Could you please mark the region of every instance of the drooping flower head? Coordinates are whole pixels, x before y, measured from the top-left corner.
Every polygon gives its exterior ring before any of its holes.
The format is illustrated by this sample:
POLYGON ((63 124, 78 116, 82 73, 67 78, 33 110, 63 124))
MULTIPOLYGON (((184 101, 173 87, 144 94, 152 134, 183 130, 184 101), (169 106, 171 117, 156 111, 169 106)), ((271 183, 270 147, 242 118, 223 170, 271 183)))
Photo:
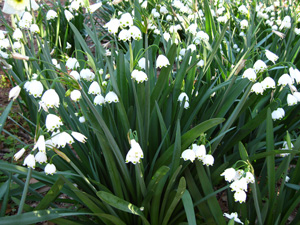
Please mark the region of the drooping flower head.
POLYGON ((39 6, 35 1, 36 0, 5 0, 4 4, 3 9, 2 11, 7 14, 16 14, 20 15, 24 12, 26 8, 29 10, 30 10, 32 6, 33 11, 34 10, 36 10, 40 7, 39 6))
POLYGON ((127 163, 132 162, 134 164, 138 163, 141 161, 139 160, 143 158, 143 152, 139 144, 140 143, 138 143, 133 139, 131 139, 130 142, 131 147, 126 156, 126 158, 125 162, 127 163))

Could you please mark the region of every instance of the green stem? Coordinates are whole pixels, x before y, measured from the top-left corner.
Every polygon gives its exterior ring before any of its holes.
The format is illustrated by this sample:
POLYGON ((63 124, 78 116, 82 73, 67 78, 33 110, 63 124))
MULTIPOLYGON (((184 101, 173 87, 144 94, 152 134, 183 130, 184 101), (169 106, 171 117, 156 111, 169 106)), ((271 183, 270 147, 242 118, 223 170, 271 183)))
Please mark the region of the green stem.
POLYGON ((136 173, 136 177, 137 175, 138 180, 141 190, 143 197, 145 197, 146 193, 146 187, 143 174, 142 172, 140 163, 137 163, 137 165, 135 165, 136 173))
POLYGON ((133 53, 132 48, 131 41, 129 41, 129 45, 130 57, 130 74, 133 70, 133 53))
POLYGON ((10 185, 12 177, 12 173, 10 172, 6 175, 8 175, 7 185, 7 189, 2 203, 0 215, 2 218, 5 214, 6 210, 9 197, 10 191, 10 185))
POLYGON ((29 184, 31 177, 32 172, 32 168, 29 168, 28 171, 26 180, 25 185, 23 191, 22 197, 20 203, 17 215, 20 215, 22 213, 24 206, 26 198, 28 192, 29 184))

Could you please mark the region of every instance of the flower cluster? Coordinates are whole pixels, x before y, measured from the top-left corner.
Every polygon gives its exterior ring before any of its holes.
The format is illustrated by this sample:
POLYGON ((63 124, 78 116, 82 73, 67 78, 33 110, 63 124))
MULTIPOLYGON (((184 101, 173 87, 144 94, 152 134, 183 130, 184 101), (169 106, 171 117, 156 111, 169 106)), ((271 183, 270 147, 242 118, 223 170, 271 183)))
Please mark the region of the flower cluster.
POLYGON ((246 173, 244 170, 238 169, 240 170, 236 170, 233 168, 228 168, 220 175, 224 177, 227 182, 232 182, 230 185, 231 190, 234 192, 235 192, 234 197, 235 201, 241 203, 246 201, 246 197, 247 197, 246 193, 248 188, 248 184, 250 183, 254 183, 255 181, 255 179, 252 173, 248 171, 246 173))
POLYGON ((235 222, 242 224, 245 224, 242 222, 241 221, 238 217, 238 216, 237 212, 234 212, 230 214, 226 213, 223 214, 225 217, 231 220, 232 219, 234 219, 235 222))
POLYGON ((182 159, 183 157, 184 161, 191 160, 189 161, 194 162, 195 159, 197 159, 207 166, 212 166, 214 163, 214 157, 210 154, 208 154, 207 155, 205 146, 203 145, 192 144, 191 149, 187 149, 182 152, 181 157, 182 159))

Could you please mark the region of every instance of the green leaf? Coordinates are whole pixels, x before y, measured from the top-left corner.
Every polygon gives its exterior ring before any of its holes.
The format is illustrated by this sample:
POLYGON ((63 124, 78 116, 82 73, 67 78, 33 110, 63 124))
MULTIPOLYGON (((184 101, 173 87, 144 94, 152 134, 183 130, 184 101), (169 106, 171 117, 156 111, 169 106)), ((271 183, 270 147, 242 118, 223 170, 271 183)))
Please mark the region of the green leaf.
POLYGON ((98 193, 97 191, 97 196, 102 200, 112 206, 120 210, 136 215, 140 216, 143 221, 146 225, 150 225, 150 224, 145 217, 140 209, 136 206, 131 203, 124 200, 114 195, 103 191, 99 191, 98 193))
POLYGON ((3 112, 0 117, 0 133, 1 133, 4 126, 6 120, 13 104, 13 99, 7 106, 3 112))
POLYGON ((187 218, 188 222, 189 225, 196 225, 196 220, 194 208, 192 199, 188 190, 185 190, 184 195, 183 193, 182 199, 183 203, 187 218))
POLYGON ((248 159, 248 155, 247 151, 242 143, 243 142, 239 142, 239 150, 240 156, 242 160, 247 161, 248 159))

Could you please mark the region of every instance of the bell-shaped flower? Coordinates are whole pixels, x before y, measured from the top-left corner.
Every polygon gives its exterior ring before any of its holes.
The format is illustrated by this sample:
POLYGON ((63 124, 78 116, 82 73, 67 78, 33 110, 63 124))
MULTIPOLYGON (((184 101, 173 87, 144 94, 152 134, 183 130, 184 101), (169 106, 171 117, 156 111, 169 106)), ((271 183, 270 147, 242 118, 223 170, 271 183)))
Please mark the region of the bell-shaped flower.
POLYGON ((94 80, 95 76, 95 75, 90 69, 86 68, 87 69, 82 69, 80 72, 80 77, 86 80, 86 81, 90 81, 94 80))
POLYGON ((15 161, 19 160, 21 158, 25 152, 26 151, 25 148, 23 148, 20 150, 16 153, 15 153, 13 157, 15 161))
POLYGON ((118 36, 119 40, 122 40, 124 42, 129 41, 131 37, 131 35, 129 31, 129 30, 124 29, 122 30, 121 31, 118 36))
POLYGON ((56 172, 56 168, 54 164, 49 163, 45 166, 44 171, 46 175, 50 175, 48 174, 52 175, 56 172))
POLYGON ((197 33, 197 29, 198 25, 195 23, 193 24, 191 24, 187 29, 188 32, 194 35, 198 34, 197 33))
POLYGON ((45 152, 43 152, 39 151, 35 156, 36 163, 37 162, 41 164, 47 162, 47 157, 45 152))
POLYGON ((192 163, 196 158, 196 156, 194 151, 190 149, 187 149, 183 151, 181 155, 181 158, 185 159, 183 160, 185 161, 190 160, 192 163))
POLYGON ((107 28, 109 33, 115 34, 117 33, 120 26, 120 22, 119 20, 115 18, 116 19, 111 19, 109 22, 104 25, 104 28, 107 28))
POLYGON ((240 190, 236 192, 235 192, 234 196, 235 202, 238 202, 242 203, 246 201, 247 196, 245 192, 240 190))
POLYGON ((47 130, 47 131, 51 131, 51 132, 55 130, 56 129, 58 129, 62 124, 63 126, 63 124, 60 117, 57 116, 53 114, 48 114, 46 118, 46 122, 45 123, 47 130))
POLYGON ((167 57, 163 55, 159 55, 157 58, 156 63, 156 68, 168 67, 166 66, 170 65, 169 61, 167 57))
POLYGON ((93 4, 88 7, 87 10, 88 12, 93 13, 97 10, 102 6, 102 2, 98 2, 98 3, 93 4))
POLYGON ((10 14, 16 14, 20 15, 24 12, 26 8, 29 10, 31 9, 36 10, 40 7, 39 6, 35 1, 36 0, 5 0, 4 3, 3 9, 3 13, 10 14))
POLYGON ((287 95, 287 100, 288 106, 292 106, 297 104, 297 98, 290 94, 287 95))
POLYGON ((272 52, 268 50, 266 50, 265 53, 266 57, 275 64, 275 63, 278 59, 279 57, 275 54, 272 52))
POLYGON ((52 138, 52 142, 58 147, 63 147, 63 148, 67 145, 65 144, 70 144, 74 143, 74 141, 71 135, 66 132, 62 132, 60 133, 55 133, 53 137, 52 138))
POLYGON ((105 103, 107 103, 111 104, 112 102, 116 103, 119 102, 118 96, 117 96, 115 92, 111 91, 107 93, 105 97, 105 103))
POLYGON ((255 95, 262 94, 263 94, 264 89, 263 88, 261 83, 259 82, 258 82, 254 84, 251 89, 251 92, 255 92, 257 94, 255 95))
POLYGON ((271 115, 273 120, 280 120, 285 116, 285 112, 282 108, 278 108, 278 109, 273 111, 271 115))
POLYGON ((296 81, 297 85, 298 84, 300 83, 300 72, 296 67, 295 69, 291 67, 290 66, 289 70, 291 78, 296 81))
POLYGON ((278 83, 278 85, 284 85, 282 86, 291 85, 295 82, 294 81, 289 75, 290 74, 284 74, 279 78, 278 83))
POLYGON ((247 184, 248 183, 254 183, 255 181, 254 175, 250 172, 246 172, 246 176, 245 176, 247 184))
POLYGON ((4 49, 2 48, 7 49, 10 47, 10 43, 8 39, 7 38, 5 39, 0 40, 0 49, 4 49))
POLYGON ((143 152, 139 144, 140 143, 138 143, 133 139, 131 139, 130 143, 131 147, 126 156, 125 162, 127 163, 132 162, 134 164, 139 163, 141 158, 143 158, 143 152))
POLYGON ((264 90, 268 89, 269 88, 273 88, 273 90, 276 86, 276 84, 274 80, 272 80, 274 79, 270 77, 266 77, 261 83, 262 86, 264 90))
POLYGON ((21 41, 19 40, 23 39, 23 35, 22 31, 18 28, 17 27, 13 33, 13 36, 12 36, 14 40, 21 41))
POLYGON ((142 36, 141 37, 141 32, 139 28, 135 26, 131 26, 128 31, 132 39, 133 38, 135 40, 140 40, 142 36))
POLYGON ((80 123, 84 123, 86 121, 84 116, 80 116, 82 117, 79 117, 79 121, 80 123))
POLYGON ((69 6, 70 11, 78 11, 80 7, 80 5, 79 1, 74 0, 74 2, 73 0, 69 6))
POLYGON ((70 76, 71 76, 76 80, 80 80, 80 74, 75 70, 74 70, 70 72, 70 76))
POLYGON ((72 131, 71 134, 76 140, 82 143, 85 143, 87 138, 87 137, 82 134, 78 132, 72 131))
POLYGON ((26 23, 30 23, 31 25, 33 18, 30 12, 26 11, 25 11, 22 16, 21 20, 25 21, 26 23))
POLYGON ((125 13, 124 15, 123 13, 120 19, 120 24, 123 28, 129 26, 127 27, 131 27, 133 24, 133 19, 131 15, 129 14, 131 13, 125 13))
POLYGON ((248 10, 245 5, 242 5, 238 7, 238 12, 242 13, 240 14, 247 15, 248 14, 248 10))
POLYGON ((105 102, 105 98, 100 94, 101 95, 97 95, 94 99, 94 105, 100 105, 100 106, 104 104, 105 102))
POLYGON ((30 167, 34 169, 35 167, 36 162, 35 159, 34 155, 30 154, 24 159, 23 166, 27 166, 28 168, 30 167))
POLYGON ((68 58, 66 62, 66 67, 71 70, 73 70, 79 67, 79 64, 77 59, 75 58, 68 58))
POLYGON ((44 104, 46 108, 50 108, 57 107, 58 109, 60 102, 59 97, 55 90, 54 89, 50 89, 46 91, 45 91, 41 99, 42 104, 44 104))
POLYGON ((245 224, 242 222, 241 221, 238 217, 238 216, 237 212, 234 212, 230 214, 224 213, 223 215, 227 218, 231 220, 232 219, 234 219, 235 222, 242 224, 245 224))
POLYGON ((33 80, 29 82, 28 86, 26 86, 27 91, 29 92, 29 95, 33 95, 35 98, 40 97, 41 97, 44 90, 43 86, 41 82, 36 80, 33 80))
POLYGON ((98 82, 94 81, 90 86, 88 92, 88 94, 99 95, 101 94, 101 90, 99 85, 98 82))
POLYGON ((64 10, 64 14, 67 20, 68 21, 72 20, 74 17, 74 15, 68 10, 64 10))
POLYGON ((38 150, 42 152, 46 152, 46 148, 44 135, 40 135, 38 139, 33 148, 33 151, 38 148, 38 150))
POLYGON ((74 90, 70 93, 70 97, 73 101, 78 102, 81 98, 81 92, 78 90, 74 90))
POLYGON ((296 90, 293 94, 293 95, 297 100, 297 102, 300 102, 300 93, 297 91, 296 90))
POLYGON ((53 11, 55 10, 50 9, 47 13, 46 15, 46 19, 49 20, 51 20, 57 17, 57 12, 53 11))
POLYGON ((32 24, 30 27, 30 31, 32 34, 36 34, 40 33, 40 30, 37 24, 32 24))
MULTIPOLYGON (((144 56, 143 58, 141 58, 138 62, 138 64, 140 68, 145 70, 146 68, 146 60, 144 56)), ((148 69, 150 65, 149 63, 149 59, 148 61, 148 69)))
POLYGON ((195 155, 195 156, 198 160, 203 161, 204 158, 206 154, 206 149, 204 145, 199 145, 201 146, 194 144, 192 144, 192 150, 194 151, 195 155))
POLYGON ((203 31, 198 31, 200 32, 197 32, 195 39, 192 41, 196 44, 200 44, 201 42, 202 41, 207 42, 209 41, 209 37, 208 34, 203 31))
POLYGON ((146 73, 142 71, 134 70, 133 72, 132 70, 131 77, 131 78, 137 81, 137 83, 143 83, 143 82, 148 80, 148 78, 146 73))
POLYGON ((267 70, 267 65, 261 60, 257 60, 254 64, 253 67, 256 73, 263 72, 266 68, 267 70))
POLYGON ((225 177, 223 178, 228 182, 232 182, 236 176, 236 170, 233 168, 229 168, 227 169, 220 175, 225 177))
POLYGON ((245 70, 242 76, 242 78, 248 78, 250 81, 255 82, 256 78, 256 73, 254 69, 250 68, 249 68, 245 70))
POLYGON ((19 95, 21 90, 20 86, 16 85, 18 86, 16 86, 9 91, 9 100, 12 98, 14 101, 19 95))
POLYGON ((240 22, 240 26, 242 30, 248 28, 248 21, 245 19, 240 22))
POLYGON ((212 155, 208 154, 204 156, 202 161, 204 165, 208 166, 212 166, 214 163, 214 157, 212 155))
POLYGON ((243 177, 242 178, 231 183, 230 187, 232 191, 238 191, 242 190, 243 191, 247 191, 248 186, 247 179, 243 177))

